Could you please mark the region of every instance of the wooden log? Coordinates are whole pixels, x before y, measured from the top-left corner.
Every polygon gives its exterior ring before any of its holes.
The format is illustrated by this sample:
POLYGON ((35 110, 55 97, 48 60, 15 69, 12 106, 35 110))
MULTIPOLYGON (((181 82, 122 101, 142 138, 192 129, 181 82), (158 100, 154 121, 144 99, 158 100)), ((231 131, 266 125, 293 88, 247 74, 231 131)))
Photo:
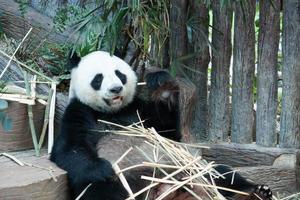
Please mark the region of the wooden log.
MULTIPOLYGON (((29 149, 33 147, 32 139, 31 134, 29 127, 27 105, 16 102, 9 102, 8 108, 5 111, 8 117, 12 119, 12 130, 8 131, 7 132, 3 130, 2 126, 0 126, 0 152, 18 150, 29 149)), ((38 103, 33 106, 33 118, 36 129, 38 136, 41 132, 43 123, 44 110, 45 106, 38 103)))
POLYGON ((277 196, 277 193, 279 193, 281 198, 284 197, 300 192, 299 188, 296 187, 296 177, 295 170, 291 168, 286 168, 267 166, 261 166, 257 167, 249 167, 235 168, 241 175, 257 184, 264 184, 269 186, 272 190, 273 194, 277 196))
POLYGON ((23 17, 19 9, 19 4, 12 0, 8 0, 4 1, 0 1, 0 8, 1 12, 0 19, 1 25, 4 31, 7 35, 16 39, 20 39, 23 38, 27 31, 33 26, 33 31, 31 37, 32 40, 29 42, 34 42, 39 43, 43 40, 47 38, 47 40, 54 42, 65 42, 70 34, 66 30, 66 33, 62 34, 56 33, 53 28, 53 23, 51 18, 44 15, 40 13, 31 7, 27 7, 26 10, 25 16, 23 17))
POLYGON ((219 164, 225 164, 234 167, 258 166, 262 165, 277 166, 283 167, 283 166, 291 168, 295 168, 296 154, 299 150, 292 149, 274 148, 268 148, 259 146, 255 144, 231 144, 225 143, 223 144, 217 144, 207 145, 211 148, 202 150, 202 155, 206 160, 210 161, 214 161, 219 164))
POLYGON ((41 157, 36 157, 34 151, 30 150, 31 151, 18 152, 10 153, 22 162, 35 165, 35 167, 27 166, 21 166, 16 163, 8 158, 0 155, 0 199, 13 200, 22 200, 26 199, 37 200, 65 200, 69 199, 68 193, 66 172, 58 168, 56 165, 49 161, 48 156, 44 150, 41 157), (38 167, 50 168, 50 167, 54 170, 53 174, 57 181, 57 182, 54 181, 48 170, 39 168, 38 167))

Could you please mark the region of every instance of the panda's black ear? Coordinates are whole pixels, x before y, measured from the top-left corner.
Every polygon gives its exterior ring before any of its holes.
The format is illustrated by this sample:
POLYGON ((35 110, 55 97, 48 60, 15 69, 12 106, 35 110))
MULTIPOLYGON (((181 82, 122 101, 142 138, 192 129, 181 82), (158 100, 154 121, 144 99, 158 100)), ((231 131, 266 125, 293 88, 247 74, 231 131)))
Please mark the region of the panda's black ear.
POLYGON ((69 54, 68 70, 72 70, 73 68, 77 67, 79 62, 80 62, 81 58, 78 56, 76 52, 72 52, 72 50, 69 54))

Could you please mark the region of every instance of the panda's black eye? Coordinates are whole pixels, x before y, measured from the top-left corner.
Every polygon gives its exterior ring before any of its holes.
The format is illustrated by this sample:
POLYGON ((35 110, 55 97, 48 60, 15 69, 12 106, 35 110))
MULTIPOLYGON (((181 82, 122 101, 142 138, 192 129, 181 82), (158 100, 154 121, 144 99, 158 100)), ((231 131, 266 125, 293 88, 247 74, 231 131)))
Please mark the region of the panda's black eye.
POLYGON ((125 85, 127 83, 127 79, 126 75, 122 73, 118 70, 115 70, 115 72, 116 76, 120 79, 123 85, 125 85))
POLYGON ((95 90, 99 90, 101 87, 101 86, 103 79, 103 75, 101 74, 97 74, 93 79, 91 83, 91 87, 95 90))

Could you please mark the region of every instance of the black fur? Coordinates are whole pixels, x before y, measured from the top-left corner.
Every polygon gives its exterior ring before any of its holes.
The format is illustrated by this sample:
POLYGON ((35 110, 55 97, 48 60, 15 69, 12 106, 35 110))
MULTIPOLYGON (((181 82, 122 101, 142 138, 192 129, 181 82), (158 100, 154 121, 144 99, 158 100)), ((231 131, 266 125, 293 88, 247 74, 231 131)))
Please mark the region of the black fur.
POLYGON ((101 74, 96 74, 91 83, 91 87, 95 90, 99 90, 101 87, 103 79, 103 75, 101 74))
MULTIPOLYGON (((120 110, 116 113, 107 113, 95 111, 90 107, 82 103, 76 98, 72 99, 66 109, 61 124, 61 131, 55 141, 50 159, 60 167, 68 171, 69 183, 75 198, 89 183, 94 183, 87 191, 82 199, 97 199, 97 198, 119 200, 123 199, 127 194, 116 177, 110 163, 103 158, 99 158, 97 154, 96 147, 98 140, 101 139, 101 134, 92 131, 96 125, 97 119, 100 119, 124 125, 128 125, 138 121, 136 110, 139 110, 142 119, 146 120, 144 126, 149 127, 153 127, 164 136, 174 140, 179 141, 181 137, 179 127, 179 119, 178 104, 174 104, 171 109, 163 102, 145 101, 136 97, 127 107, 120 110), (110 195, 106 198, 105 195, 110 195)), ((153 78, 150 76, 145 80, 153 85, 160 85, 153 82, 161 79, 153 78)), ((179 98, 177 93, 176 98, 179 98)))
POLYGON ((72 70, 73 68, 77 67, 81 59, 77 54, 76 52, 72 52, 72 50, 69 54, 69 62, 67 68, 68 70, 72 70))
MULTIPOLYGON (((218 185, 226 188, 230 188, 236 190, 242 191, 249 192, 252 190, 254 190, 256 185, 248 181, 239 174, 237 173, 233 173, 233 171, 230 167, 223 165, 219 165, 215 167, 216 171, 218 171, 221 175, 223 174, 224 178, 222 177, 220 177, 216 179, 213 179, 217 186, 218 185)), ((233 196, 235 193, 222 190, 220 190, 221 194, 228 197, 229 196, 233 196)))
MULTIPOLYGON (((96 128, 97 118, 126 126, 138 121, 136 111, 138 110, 143 120, 145 120, 144 127, 153 127, 163 136, 176 141, 180 141, 181 137, 179 126, 180 126, 179 103, 178 104, 179 93, 179 89, 174 79, 166 71, 160 71, 151 73, 146 76, 147 86, 150 92, 149 97, 145 100, 135 97, 133 101, 127 106, 114 113, 108 113, 96 111, 90 107, 82 103, 76 98, 72 98, 66 109, 62 120, 60 133, 55 141, 50 159, 60 167, 68 172, 69 183, 72 193, 72 199, 76 197, 85 189, 88 184, 92 183, 81 199, 86 200, 94 200, 98 199, 105 200, 122 200, 127 197, 127 193, 115 174, 110 162, 105 159, 105 155, 99 158, 96 147, 97 143, 104 136, 100 133, 92 130, 96 128), (161 94, 170 88, 170 96, 167 98, 161 94)), ((235 175, 234 184, 230 185, 231 179, 231 174, 227 174, 225 179, 220 178, 215 180, 217 185, 239 190, 248 191, 255 190, 256 186, 247 181, 239 175, 235 175)), ((217 169, 221 174, 232 170, 224 166, 218 166, 217 169)), ((95 83, 91 83, 96 91, 101 85, 99 75, 95 83)), ((76 67, 79 62, 76 57, 70 62, 76 67)), ((225 192, 220 191, 226 196, 231 196, 236 199, 233 193, 225 192)), ((138 177, 131 181, 129 176, 129 182, 137 182, 138 177)), ((262 189, 258 191, 262 194, 262 189)), ((119 77, 122 82, 122 77, 119 77)))
POLYGON ((122 73, 118 70, 115 70, 115 72, 116 76, 120 79, 123 85, 125 85, 127 83, 127 79, 126 75, 122 73))

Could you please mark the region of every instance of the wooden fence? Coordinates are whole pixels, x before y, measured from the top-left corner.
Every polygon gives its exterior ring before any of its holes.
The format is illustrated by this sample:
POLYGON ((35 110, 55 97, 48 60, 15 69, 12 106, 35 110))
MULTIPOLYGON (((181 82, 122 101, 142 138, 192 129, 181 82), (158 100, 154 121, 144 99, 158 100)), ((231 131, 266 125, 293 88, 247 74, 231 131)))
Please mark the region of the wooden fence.
MULTIPOLYGON (((191 30, 192 43, 194 51, 190 51, 178 36, 178 34, 184 35, 186 28, 185 24, 178 25, 182 20, 175 20, 177 29, 181 26, 181 31, 171 32, 171 45, 175 44, 172 49, 186 49, 186 52, 179 51, 181 55, 175 55, 174 59, 179 56, 195 52, 200 49, 205 49, 208 44, 202 44, 193 41, 193 37, 199 37, 199 32, 209 37, 208 29, 212 30, 211 55, 206 55, 205 50, 201 51, 201 55, 189 62, 190 67, 196 70, 201 74, 194 73, 189 77, 196 85, 199 95, 192 131, 197 139, 205 139, 215 142, 229 141, 243 144, 255 142, 261 146, 270 147, 300 148, 300 53, 299 49, 300 43, 300 2, 295 0, 281 2, 277 0, 272 1, 266 0, 257 1, 251 0, 237 1, 233 4, 224 5, 217 0, 211 2, 211 7, 207 8, 204 4, 194 2, 191 6, 199 11, 207 10, 199 15, 196 11, 193 17, 199 20, 198 32, 191 30), (210 88, 208 91, 206 85, 208 80, 207 75, 207 60, 211 57, 211 73, 210 88), (282 94, 278 95, 280 81, 278 75, 278 70, 282 71, 282 94), (212 28, 209 25, 209 16, 212 17, 212 28), (208 10, 213 10, 210 16, 208 10), (232 65, 232 78, 230 72, 232 65), (207 102, 205 96, 209 96, 207 102), (195 48, 197 44, 201 46, 195 48), (278 126, 280 122, 280 132, 278 126), (259 11, 259 19, 257 14, 259 11)), ((183 6, 178 3, 183 1, 174 1, 170 12, 172 17, 172 10, 184 13, 187 6, 183 6)))

